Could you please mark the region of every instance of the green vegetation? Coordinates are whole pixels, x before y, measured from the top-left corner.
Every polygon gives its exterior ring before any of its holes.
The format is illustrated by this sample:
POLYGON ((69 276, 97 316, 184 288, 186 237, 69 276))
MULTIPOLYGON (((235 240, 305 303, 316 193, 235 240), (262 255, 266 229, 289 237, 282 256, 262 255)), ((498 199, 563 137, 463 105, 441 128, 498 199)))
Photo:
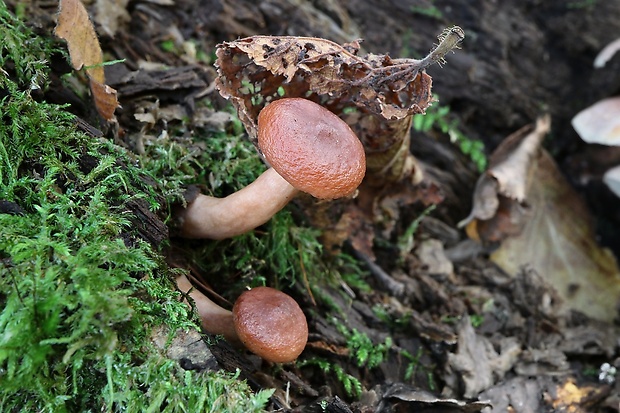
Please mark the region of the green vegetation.
POLYGON ((420 370, 424 372, 426 377, 427 384, 430 390, 434 391, 436 388, 433 371, 429 369, 421 363, 421 359, 424 354, 424 350, 423 347, 420 347, 415 355, 413 355, 409 352, 405 350, 401 350, 400 353, 403 357, 409 360, 409 363, 406 370, 404 379, 407 381, 412 380, 415 376, 417 371, 420 370))
POLYGON ((595 6, 597 2, 597 0, 578 0, 574 1, 571 1, 566 4, 567 9, 574 9, 579 10, 584 9, 591 8, 595 6))
POLYGON ((426 114, 422 114, 414 115, 413 124, 414 131, 427 132, 434 129, 449 136, 451 142, 459 147, 462 153, 468 155, 479 171, 482 172, 486 169, 487 163, 487 158, 484 151, 484 145, 481 141, 473 140, 464 135, 459 129, 457 119, 449 120, 450 106, 433 105, 426 110, 426 114))
MULTIPOLYGON (((142 200, 155 209, 159 205, 155 187, 143 183, 144 171, 138 168, 134 159, 120 148, 76 131, 73 117, 59 106, 37 101, 31 95, 32 90, 45 89, 48 74, 47 63, 53 50, 52 42, 36 36, 8 12, 4 4, 0 3, 0 189, 3 210, 0 221, 0 411, 121 411, 134 412, 235 411, 260 412, 271 392, 252 393, 247 385, 231 374, 184 371, 178 364, 166 358, 149 340, 153 326, 166 325, 169 331, 197 328, 196 319, 182 303, 172 281, 173 277, 157 251, 139 238, 131 224, 132 217, 125 206, 129 200, 142 200)), ((165 188, 170 191, 181 181, 175 178, 165 188)))
POLYGON ((431 213, 436 207, 436 205, 430 205, 417 217, 412 221, 402 235, 400 235, 397 241, 397 245, 401 261, 411 252, 415 245, 415 240, 414 236, 419 226, 423 219, 431 213))
POLYGON ((425 6, 417 6, 415 5, 410 7, 411 12, 417 14, 435 19, 440 20, 443 18, 443 13, 438 9, 436 5, 433 4, 435 0, 430 0, 431 5, 425 6))
POLYGON ((335 378, 343 387, 348 396, 351 397, 358 398, 361 394, 363 390, 363 386, 359 380, 345 371, 341 366, 333 362, 319 358, 314 358, 300 361, 296 364, 301 368, 311 366, 317 366, 326 376, 335 378))
MULTIPOLYGON (((261 228, 240 236, 215 242, 198 242, 186 251, 206 276, 223 283, 235 279, 235 285, 225 289, 228 295, 235 296, 245 287, 269 284, 273 286, 289 286, 297 282, 307 285, 307 279, 323 279, 329 272, 322 260, 322 246, 318 239, 320 233, 317 229, 295 225, 291 210, 283 210, 261 228)), ((190 143, 184 138, 175 138, 174 131, 145 145, 145 154, 140 159, 142 169, 159 178, 162 193, 170 200, 180 200, 184 188, 189 184, 201 185, 210 195, 223 197, 253 182, 265 169, 253 146, 243 135, 243 129, 234 117, 232 130, 227 132, 206 132, 196 135, 190 143)))
POLYGON ((338 330, 346 339, 351 358, 355 359, 356 363, 358 367, 365 367, 369 369, 377 367, 385 358, 392 344, 392 339, 388 336, 382 344, 374 344, 370 338, 366 334, 362 333, 355 329, 349 330, 345 325, 333 317, 332 320, 338 330))

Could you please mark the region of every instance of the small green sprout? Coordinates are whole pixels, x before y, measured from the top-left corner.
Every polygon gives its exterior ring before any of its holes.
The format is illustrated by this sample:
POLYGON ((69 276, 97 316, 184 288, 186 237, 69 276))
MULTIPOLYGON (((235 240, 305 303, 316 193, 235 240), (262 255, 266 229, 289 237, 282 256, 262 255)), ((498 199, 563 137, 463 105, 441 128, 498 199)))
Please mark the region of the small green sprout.
POLYGON ((358 367, 365 367, 369 369, 373 369, 383 362, 387 354, 393 343, 392 338, 388 336, 383 343, 378 344, 374 344, 370 338, 366 334, 362 333, 355 329, 349 330, 346 326, 336 319, 332 317, 332 321, 340 333, 346 338, 347 344, 351 357, 355 359, 358 367))
POLYGON ((487 164, 487 158, 484 150, 485 148, 483 142, 470 139, 461 132, 458 127, 458 120, 449 120, 450 106, 433 105, 427 109, 426 114, 420 114, 414 115, 413 122, 413 129, 422 132, 427 132, 434 129, 448 135, 452 143, 458 146, 462 153, 468 156, 476 166, 479 172, 485 171, 487 164))

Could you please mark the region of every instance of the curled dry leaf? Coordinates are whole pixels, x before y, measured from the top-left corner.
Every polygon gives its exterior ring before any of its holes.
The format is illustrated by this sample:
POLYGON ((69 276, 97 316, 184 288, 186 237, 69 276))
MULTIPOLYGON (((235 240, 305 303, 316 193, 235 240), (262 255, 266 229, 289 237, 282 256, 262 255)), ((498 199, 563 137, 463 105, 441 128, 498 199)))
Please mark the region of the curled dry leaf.
POLYGON ((586 206, 562 175, 551 157, 538 146, 549 129, 549 121, 544 119, 538 121, 536 127, 530 132, 524 130, 508 138, 498 149, 491 159, 490 168, 480 179, 474 195, 474 205, 471 215, 462 223, 467 223, 468 235, 485 243, 495 243, 500 244, 490 258, 511 275, 517 274, 523 266, 529 265, 545 278, 557 291, 567 309, 577 310, 599 320, 611 321, 616 317, 620 300, 620 274, 615 259, 611 253, 597 245, 586 206))
POLYGON ((393 59, 386 55, 369 55, 362 57, 358 55, 360 47, 358 42, 341 45, 325 39, 317 38, 281 36, 255 36, 219 45, 217 50, 218 88, 224 97, 231 99, 252 140, 256 143, 256 120, 259 112, 268 103, 281 97, 303 97, 321 104, 347 121, 366 147, 369 175, 379 174, 383 180, 398 180, 408 173, 407 168, 411 168, 408 139, 412 116, 424 112, 431 102, 431 78, 425 72, 425 68, 434 63, 442 61, 446 53, 456 47, 465 36, 461 28, 453 27, 445 31, 438 47, 423 59, 393 59))
POLYGON ((90 81, 90 85, 97 110, 102 117, 107 120, 113 119, 115 110, 118 105, 116 91, 105 84, 105 78, 102 53, 95 30, 86 10, 80 0, 60 0, 59 5, 58 21, 55 30, 55 35, 67 41, 72 67, 77 70, 84 68, 90 81))
POLYGON ((529 173, 532 163, 538 156, 540 144, 550 129, 550 116, 545 116, 537 120, 535 128, 528 126, 518 131, 506 138, 489 159, 489 168, 478 180, 475 190, 472 210, 469 216, 458 225, 462 226, 469 224, 469 233, 478 232, 473 238, 481 238, 488 242, 499 241, 508 236, 519 232, 523 221, 528 212, 529 208, 526 202, 526 194, 531 177, 529 173))
MULTIPOLYGON (((460 321, 458 329, 458 344, 456 353, 448 353, 447 375, 455 374, 462 380, 464 388, 464 396, 468 398, 475 397, 481 392, 491 387, 497 381, 501 380, 505 375, 515 364, 521 352, 520 345, 515 338, 503 338, 499 354, 489 339, 476 333, 467 315, 460 321)), ((448 382, 454 381, 452 378, 448 378, 448 382)))
POLYGON ((376 411, 416 411, 454 413, 475 413, 483 411, 492 407, 490 403, 483 401, 463 401, 450 398, 438 397, 428 392, 407 385, 402 383, 394 383, 386 390, 376 411), (388 409, 386 405, 391 406, 388 409))

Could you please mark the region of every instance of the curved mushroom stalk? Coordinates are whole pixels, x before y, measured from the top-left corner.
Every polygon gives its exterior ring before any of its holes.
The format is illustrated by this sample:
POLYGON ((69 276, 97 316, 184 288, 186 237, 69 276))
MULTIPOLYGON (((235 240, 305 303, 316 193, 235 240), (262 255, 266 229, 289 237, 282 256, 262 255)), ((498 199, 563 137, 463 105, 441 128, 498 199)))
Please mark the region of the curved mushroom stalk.
POLYGON ((205 331, 211 334, 224 336, 225 339, 232 344, 240 344, 239 338, 233 324, 233 317, 232 312, 221 307, 215 303, 194 287, 185 275, 181 275, 176 278, 176 283, 179 290, 193 299, 197 313, 200 317, 202 326, 205 331))
POLYGON ((298 98, 284 98, 271 103, 262 110, 258 117, 258 145, 271 167, 254 182, 237 192, 221 199, 200 194, 180 215, 181 227, 180 235, 189 238, 200 238, 223 239, 247 232, 266 222, 301 191, 321 199, 334 199, 352 195, 363 179, 366 171, 366 160, 363 146, 357 136, 343 120, 325 108, 309 100, 298 98))
POLYGON ((224 198, 217 198, 201 194, 193 201, 179 215, 181 235, 187 238, 203 238, 220 240, 243 234, 265 223, 292 200, 299 191, 292 186, 277 173, 273 168, 269 168, 248 186, 224 198))

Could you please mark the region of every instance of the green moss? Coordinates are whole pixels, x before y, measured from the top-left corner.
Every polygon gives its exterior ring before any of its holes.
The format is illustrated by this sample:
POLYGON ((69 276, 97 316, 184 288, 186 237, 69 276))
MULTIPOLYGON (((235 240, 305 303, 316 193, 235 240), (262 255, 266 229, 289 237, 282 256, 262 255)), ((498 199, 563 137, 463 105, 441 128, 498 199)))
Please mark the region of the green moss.
MULTIPOLYGON (((434 129, 448 135, 452 143, 458 146, 462 153, 468 156, 476 166, 479 172, 483 172, 486 168, 488 160, 486 156, 484 143, 478 140, 473 140, 466 136, 459 128, 459 122, 455 119, 450 120, 450 106, 445 106, 433 105, 427 109, 426 113, 414 115, 413 120, 413 127, 414 131, 427 132, 434 129)), ((438 95, 434 98, 438 101, 438 95)))
MULTIPOLYGON (((183 247, 192 261, 201 268, 203 274, 225 284, 232 284, 226 280, 235 280, 236 286, 227 285, 225 295, 236 296, 243 287, 260 285, 289 286, 299 281, 324 279, 330 272, 323 263, 322 245, 319 241, 320 231, 314 228, 296 225, 291 210, 287 208, 277 214, 268 222, 256 230, 233 238, 219 241, 201 241, 194 243, 184 243, 183 247)), ((169 202, 179 201, 186 187, 191 184, 199 185, 204 193, 219 197, 224 197, 252 183, 266 168, 254 147, 245 136, 233 114, 230 131, 220 132, 198 130, 192 138, 186 138, 172 128, 154 143, 145 146, 146 151, 140 162, 143 169, 153 176, 157 176, 160 185, 169 202)))
POLYGON ((46 60, 53 49, 49 41, 36 36, 8 12, 5 5, 0 2, 0 162, 0 198, 7 213, 0 213, 0 411, 126 411, 130 412, 239 411, 261 411, 270 393, 252 394, 247 385, 232 375, 221 373, 200 374, 182 369, 149 342, 153 326, 168 324, 170 330, 197 328, 196 320, 173 287, 172 275, 158 252, 134 233, 126 203, 130 200, 143 199, 153 208, 158 206, 154 188, 142 183, 144 173, 127 153, 106 141, 98 140, 75 131, 73 117, 60 106, 35 101, 30 94, 32 90, 45 87, 47 72, 46 60))
POLYGON ((314 357, 309 359, 298 362, 297 365, 299 368, 318 367, 329 379, 333 379, 341 385, 348 396, 354 398, 358 398, 361 396, 363 389, 362 383, 356 378, 348 373, 339 365, 333 362, 318 357, 314 357))
POLYGON ((392 338, 388 336, 383 343, 377 344, 373 343, 369 336, 360 332, 356 329, 350 329, 335 317, 332 317, 331 320, 341 334, 345 337, 351 358, 354 359, 358 367, 366 367, 371 370, 381 364, 385 359, 389 350, 392 346, 392 338))

